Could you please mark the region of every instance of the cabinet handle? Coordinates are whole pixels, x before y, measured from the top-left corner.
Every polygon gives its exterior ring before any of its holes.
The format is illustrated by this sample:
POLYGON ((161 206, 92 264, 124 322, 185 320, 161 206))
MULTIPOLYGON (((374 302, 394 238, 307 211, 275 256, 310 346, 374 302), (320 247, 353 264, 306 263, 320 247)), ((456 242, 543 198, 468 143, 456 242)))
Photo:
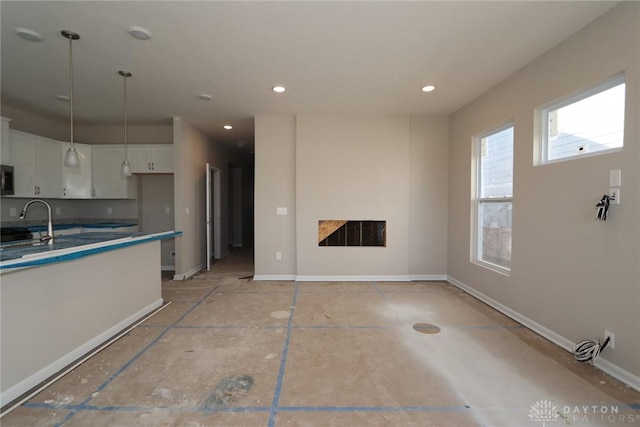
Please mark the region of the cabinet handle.
POLYGON ((66 188, 63 188, 63 196, 66 196, 66 188))
POLYGON ((152 167, 152 170, 155 170, 155 163, 153 162, 151 163, 152 167))
POLYGON ((148 164, 148 170, 152 170, 151 163, 150 161, 148 164))
POLYGON ((37 186, 34 186, 34 195, 35 195, 39 194, 37 192, 37 186))

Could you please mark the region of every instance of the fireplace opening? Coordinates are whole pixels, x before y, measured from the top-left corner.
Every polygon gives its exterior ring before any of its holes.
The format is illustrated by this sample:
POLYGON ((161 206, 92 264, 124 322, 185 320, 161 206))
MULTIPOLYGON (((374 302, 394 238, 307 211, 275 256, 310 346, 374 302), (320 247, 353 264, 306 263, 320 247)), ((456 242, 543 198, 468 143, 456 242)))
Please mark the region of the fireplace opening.
POLYGON ((386 221, 372 220, 320 220, 318 223, 318 241, 319 246, 371 246, 386 247, 386 221))

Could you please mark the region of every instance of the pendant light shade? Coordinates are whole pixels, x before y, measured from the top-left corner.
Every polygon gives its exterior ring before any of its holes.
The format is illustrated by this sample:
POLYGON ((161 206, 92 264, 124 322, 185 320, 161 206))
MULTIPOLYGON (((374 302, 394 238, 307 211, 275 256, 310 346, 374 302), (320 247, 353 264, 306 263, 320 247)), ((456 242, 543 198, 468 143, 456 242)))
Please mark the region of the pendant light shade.
POLYGON ((124 159, 122 163, 120 172, 122 176, 127 177, 132 175, 131 167, 128 158, 128 149, 127 116, 127 78, 131 77, 132 73, 125 71, 121 71, 117 72, 123 77, 124 83, 124 148, 124 159))
POLYGON ((64 165, 66 167, 79 167, 79 157, 76 149, 74 148, 70 148, 65 152, 64 165))
POLYGON ((70 97, 70 146, 65 154, 64 163, 64 167, 79 167, 79 157, 74 145, 74 129, 73 116, 74 112, 73 107, 73 51, 72 44, 73 40, 77 40, 81 37, 76 33, 70 30, 62 30, 61 35, 69 40, 69 63, 70 97))

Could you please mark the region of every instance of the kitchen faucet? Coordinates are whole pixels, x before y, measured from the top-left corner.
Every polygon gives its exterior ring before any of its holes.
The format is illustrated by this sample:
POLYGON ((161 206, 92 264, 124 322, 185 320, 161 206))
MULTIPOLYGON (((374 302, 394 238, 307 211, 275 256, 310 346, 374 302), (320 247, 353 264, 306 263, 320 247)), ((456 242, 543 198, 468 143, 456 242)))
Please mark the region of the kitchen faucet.
POLYGON ((39 239, 43 242, 47 242, 49 246, 54 244, 54 238, 52 222, 52 212, 51 207, 46 201, 39 199, 34 199, 27 202, 20 213, 19 218, 21 220, 25 218, 28 209, 31 204, 37 202, 44 204, 46 206, 48 214, 47 235, 39 239))

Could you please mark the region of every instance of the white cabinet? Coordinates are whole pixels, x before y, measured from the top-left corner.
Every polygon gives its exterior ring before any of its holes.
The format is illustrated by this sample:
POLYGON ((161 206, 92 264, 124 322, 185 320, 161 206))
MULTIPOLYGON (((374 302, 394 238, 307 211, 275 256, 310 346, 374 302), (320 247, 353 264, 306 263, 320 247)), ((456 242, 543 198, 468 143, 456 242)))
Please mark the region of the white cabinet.
POLYGON ((122 163, 124 159, 124 149, 123 145, 94 145, 92 148, 92 172, 93 198, 100 199, 135 199, 137 196, 137 177, 133 176, 127 177, 123 177, 120 172, 122 163))
POLYGON ((0 117, 1 123, 0 149, 0 163, 4 165, 13 165, 12 162, 11 150, 10 141, 10 129, 9 125, 10 119, 2 117, 0 117))
POLYGON ((60 142, 14 130, 9 131, 10 136, 11 160, 14 167, 14 197, 30 197, 37 196, 43 198, 60 198, 62 194, 62 159, 60 155, 60 142))
POLYGON ((135 145, 129 145, 129 159, 133 173, 173 173, 173 144, 142 144, 144 145, 137 144, 135 145))
MULTIPOLYGON (((79 167, 62 167, 62 197, 74 199, 89 199, 92 195, 92 146, 85 144, 74 143, 74 147, 78 153, 79 163, 79 167)), ((59 153, 59 165, 63 165, 65 154, 70 147, 70 143, 64 143, 60 144, 61 148, 59 153)))

